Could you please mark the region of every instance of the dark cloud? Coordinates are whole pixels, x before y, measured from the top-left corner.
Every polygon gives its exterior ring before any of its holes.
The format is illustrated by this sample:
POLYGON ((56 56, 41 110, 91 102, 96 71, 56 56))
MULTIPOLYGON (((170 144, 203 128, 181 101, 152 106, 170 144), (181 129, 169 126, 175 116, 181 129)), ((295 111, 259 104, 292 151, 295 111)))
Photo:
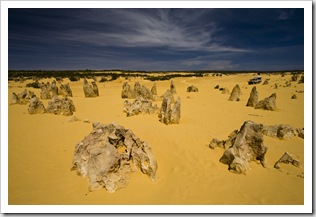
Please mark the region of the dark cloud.
POLYGON ((190 70, 195 69, 264 70, 303 69, 304 21, 304 9, 100 9, 15 9, 9 8, 9 69, 109 69, 114 68, 138 70, 190 70))

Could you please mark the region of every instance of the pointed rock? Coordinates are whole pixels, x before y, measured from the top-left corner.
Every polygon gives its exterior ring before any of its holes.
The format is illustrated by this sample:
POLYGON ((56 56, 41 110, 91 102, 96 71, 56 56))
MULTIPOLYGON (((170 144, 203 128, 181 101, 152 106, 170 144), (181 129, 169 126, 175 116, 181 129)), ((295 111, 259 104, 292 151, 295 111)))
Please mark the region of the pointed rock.
POLYGON ((276 93, 273 93, 271 96, 264 99, 258 102, 258 103, 255 107, 255 109, 259 109, 275 111, 277 109, 276 106, 276 93))
POLYGON ((253 87, 251 92, 247 103, 246 106, 253 107, 255 107, 257 105, 258 101, 258 93, 256 89, 256 86, 253 87))

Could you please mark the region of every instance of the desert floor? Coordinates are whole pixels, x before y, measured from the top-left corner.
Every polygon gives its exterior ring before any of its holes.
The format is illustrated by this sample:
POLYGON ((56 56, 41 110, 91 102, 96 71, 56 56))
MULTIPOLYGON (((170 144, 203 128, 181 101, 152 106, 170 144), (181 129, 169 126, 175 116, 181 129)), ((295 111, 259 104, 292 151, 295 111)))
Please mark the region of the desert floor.
MULTIPOLYGON (((234 130, 239 129, 244 122, 248 120, 267 125, 288 124, 298 128, 304 127, 304 94, 295 91, 304 91, 304 84, 292 83, 291 87, 283 87, 286 81, 291 79, 291 75, 270 75, 262 74, 263 81, 267 78, 271 79, 269 85, 256 84, 260 100, 276 92, 278 111, 265 111, 245 106, 253 86, 246 83, 252 74, 241 74, 218 77, 208 76, 204 77, 174 78, 177 94, 181 99, 181 117, 179 125, 166 125, 160 122, 157 115, 140 115, 129 117, 123 112, 123 101, 121 94, 123 79, 98 84, 100 96, 95 98, 85 98, 82 86, 84 81, 70 82, 73 93, 73 100, 77 111, 73 114, 82 121, 68 122, 69 117, 50 114, 28 114, 27 105, 9 105, 8 130, 8 163, 9 205, 20 204, 32 205, 43 204, 61 205, 66 204, 132 204, 136 205, 151 204, 177 205, 182 204, 242 205, 255 204, 304 204, 304 139, 297 137, 284 140, 264 136, 264 143, 268 148, 266 156, 269 168, 264 168, 257 162, 250 162, 251 169, 244 175, 228 172, 228 166, 219 162, 224 150, 220 148, 211 149, 207 146, 213 138, 224 139, 234 130), (79 177, 71 168, 75 145, 92 131, 92 122, 107 124, 114 122, 131 130, 140 138, 150 144, 158 165, 158 180, 154 183, 145 175, 138 171, 131 175, 128 186, 111 194, 104 189, 88 192, 88 177, 79 177), (281 170, 273 169, 274 164, 286 151, 296 157, 301 163, 300 168, 289 164, 281 164, 281 170), (239 102, 228 101, 229 94, 222 94, 215 86, 226 87, 231 91, 236 84, 240 85, 243 93, 239 102), (186 92, 186 88, 192 84, 199 88, 199 92, 193 93, 186 92), (275 82, 282 86, 274 90, 275 82), (294 92, 298 99, 290 99, 294 92), (91 123, 84 123, 84 119, 89 119, 91 123)), ((25 89, 25 84, 32 81, 28 80, 23 83, 9 81, 8 100, 10 104, 13 92, 18 93, 25 89)), ((162 95, 170 86, 170 81, 156 81, 158 95, 162 95)), ((153 82, 132 77, 129 82, 132 87, 136 80, 151 89, 153 82)), ((35 92, 39 98, 40 89, 26 88, 35 92)), ((46 108, 49 100, 42 100, 46 108)), ((54 79, 46 79, 39 82, 52 81, 54 79)), ((62 83, 69 83, 66 78, 62 83)), ((155 102, 160 107, 161 101, 155 102)))

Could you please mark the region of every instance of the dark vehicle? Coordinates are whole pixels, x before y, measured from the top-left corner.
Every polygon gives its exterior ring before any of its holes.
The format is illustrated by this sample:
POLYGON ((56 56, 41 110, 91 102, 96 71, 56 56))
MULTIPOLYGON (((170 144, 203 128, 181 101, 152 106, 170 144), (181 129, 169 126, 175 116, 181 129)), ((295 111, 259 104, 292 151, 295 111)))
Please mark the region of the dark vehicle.
POLYGON ((254 84, 256 84, 261 83, 262 79, 261 76, 257 76, 252 78, 248 81, 248 83, 249 85, 254 84))

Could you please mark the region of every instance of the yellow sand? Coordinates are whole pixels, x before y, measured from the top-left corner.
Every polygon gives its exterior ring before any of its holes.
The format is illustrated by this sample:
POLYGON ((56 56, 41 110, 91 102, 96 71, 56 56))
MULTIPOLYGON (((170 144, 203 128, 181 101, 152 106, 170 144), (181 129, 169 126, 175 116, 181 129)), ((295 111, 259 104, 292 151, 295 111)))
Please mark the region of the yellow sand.
MULTIPOLYGON (((71 204, 133 204, 137 205, 150 204, 221 204, 225 205, 238 204, 304 204, 304 178, 298 177, 304 170, 304 140, 298 137, 288 140, 281 140, 264 136, 264 144, 269 148, 266 156, 269 168, 263 168, 258 162, 252 162, 246 176, 228 172, 228 166, 218 162, 224 151, 221 147, 213 150, 207 147, 212 138, 225 139, 234 130, 239 128, 247 119, 267 125, 278 124, 289 124, 295 127, 304 127, 304 94, 295 92, 304 90, 304 85, 293 82, 291 87, 283 87, 285 81, 290 79, 290 74, 283 77, 279 75, 262 75, 263 79, 270 78, 270 85, 257 84, 260 100, 276 92, 278 111, 264 111, 245 106, 252 87, 246 83, 252 74, 240 74, 220 77, 184 78, 173 78, 178 94, 181 98, 181 117, 179 125, 165 125, 158 121, 157 115, 142 115, 127 117, 123 110, 123 101, 120 97, 123 79, 104 83, 98 83, 100 96, 96 98, 85 98, 82 89, 83 80, 70 83, 73 93, 73 100, 77 110, 74 115, 82 121, 68 123, 69 117, 50 114, 29 115, 27 111, 28 105, 9 105, 8 145, 9 157, 9 204, 52 204, 56 205, 71 204), (104 189, 88 192, 88 179, 77 175, 75 171, 70 171, 75 145, 91 132, 94 120, 106 124, 114 122, 132 130, 137 136, 149 143, 158 163, 158 182, 153 182, 139 171, 131 175, 128 186, 113 193, 109 193, 104 189), (302 162, 299 168, 289 165, 281 164, 281 171, 273 168, 274 163, 283 155, 286 150, 302 162), (238 83, 243 93, 239 102, 228 101, 229 96, 214 88, 217 84, 230 90, 238 83), (192 83, 199 88, 199 93, 187 93, 186 88, 192 83), (278 83, 283 86, 274 90, 274 83, 278 83), (290 99, 294 92, 298 96, 296 100, 290 99), (91 123, 83 123, 84 119, 89 119, 91 123)), ((22 83, 9 82, 9 102, 10 104, 12 92, 20 93, 25 87, 26 82, 22 83)), ((169 87, 171 81, 157 81, 158 95, 162 95, 169 87)), ((137 80, 151 89, 153 82, 131 78, 129 82, 132 87, 137 80)), ((41 90, 33 89, 38 97, 41 90)), ((42 100, 46 107, 49 100, 42 100)), ((157 101, 157 105, 161 107, 161 101, 157 101)), ((52 81, 52 78, 40 81, 52 81)))

